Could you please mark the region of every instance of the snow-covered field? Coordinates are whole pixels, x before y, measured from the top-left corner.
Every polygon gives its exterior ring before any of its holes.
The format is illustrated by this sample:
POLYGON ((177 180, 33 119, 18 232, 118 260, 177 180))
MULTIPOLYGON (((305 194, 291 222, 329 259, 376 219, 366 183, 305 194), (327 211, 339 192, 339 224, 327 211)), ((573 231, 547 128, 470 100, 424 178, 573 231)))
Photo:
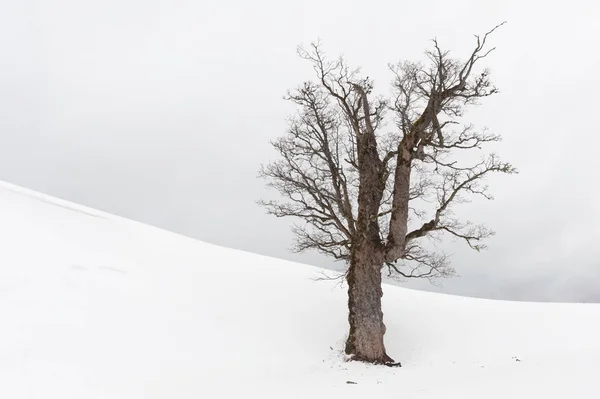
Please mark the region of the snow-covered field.
POLYGON ((278 398, 363 397, 420 398, 600 398, 600 305, 515 303, 472 299, 413 291, 386 285, 383 308, 388 326, 387 343, 389 353, 404 366, 396 369, 344 362, 341 351, 347 326, 345 291, 333 282, 315 281, 321 274, 321 269, 214 246, 0 182, 0 399, 71 399, 234 398, 259 397, 278 398))

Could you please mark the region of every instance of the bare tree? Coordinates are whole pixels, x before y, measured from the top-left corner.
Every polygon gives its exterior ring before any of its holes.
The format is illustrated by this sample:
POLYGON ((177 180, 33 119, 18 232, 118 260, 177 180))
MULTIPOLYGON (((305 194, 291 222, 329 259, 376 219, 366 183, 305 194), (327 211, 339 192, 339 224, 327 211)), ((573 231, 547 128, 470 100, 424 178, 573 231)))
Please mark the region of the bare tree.
POLYGON ((494 50, 485 48, 488 38, 500 25, 481 36, 476 36, 476 47, 465 61, 455 60, 434 41, 425 63, 404 62, 390 67, 393 74, 393 97, 387 98, 373 96, 373 81, 360 75, 360 71, 349 67, 344 59, 327 60, 319 44, 313 44, 307 49, 299 48, 299 55, 312 64, 317 78, 289 92, 286 98, 297 106, 298 112, 290 118, 288 132, 272 144, 282 158, 261 168, 260 175, 282 195, 282 200, 260 201, 270 214, 280 217, 297 217, 305 223, 295 225, 296 251, 316 250, 349 264, 345 276, 348 284, 350 329, 345 350, 354 360, 390 365, 395 363, 386 353, 384 342, 385 327, 381 305, 382 289, 382 271, 406 278, 438 278, 453 275, 447 256, 432 249, 426 240, 446 234, 459 238, 475 250, 483 249, 482 241, 493 233, 482 226, 459 220, 452 213, 452 205, 467 201, 471 194, 491 199, 483 179, 492 172, 514 173, 515 169, 492 153, 471 164, 460 162, 455 155, 462 150, 478 150, 485 144, 500 140, 499 136, 480 131, 462 121, 466 107, 498 92, 489 79, 489 70, 475 72, 475 65, 494 50), (384 132, 385 122, 394 123, 393 132, 384 132))

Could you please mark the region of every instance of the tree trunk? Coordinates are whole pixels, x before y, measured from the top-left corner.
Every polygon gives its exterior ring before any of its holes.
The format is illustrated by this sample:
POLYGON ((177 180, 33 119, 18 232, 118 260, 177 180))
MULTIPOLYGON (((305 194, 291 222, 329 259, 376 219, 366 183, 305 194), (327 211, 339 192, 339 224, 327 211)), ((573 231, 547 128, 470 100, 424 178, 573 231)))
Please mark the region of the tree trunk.
POLYGON ((378 364, 392 364, 394 360, 387 355, 384 344, 384 336, 386 328, 383 322, 383 315, 381 303, 382 294, 381 255, 369 245, 357 245, 351 257, 347 280, 349 286, 348 293, 349 319, 350 329, 346 344, 345 352, 355 360, 378 364))
POLYGON ((361 129, 360 119, 356 119, 354 127, 356 135, 359 176, 358 211, 356 222, 356 230, 352 240, 350 261, 347 279, 349 286, 348 293, 349 319, 350 329, 346 344, 345 352, 354 360, 380 364, 389 364, 394 362, 386 353, 384 343, 385 328, 381 304, 382 290, 381 270, 384 262, 385 249, 381 241, 378 216, 386 181, 382 179, 384 166, 377 149, 377 140, 371 118, 370 105, 364 88, 358 85, 353 85, 361 97, 364 116, 364 129, 361 129))

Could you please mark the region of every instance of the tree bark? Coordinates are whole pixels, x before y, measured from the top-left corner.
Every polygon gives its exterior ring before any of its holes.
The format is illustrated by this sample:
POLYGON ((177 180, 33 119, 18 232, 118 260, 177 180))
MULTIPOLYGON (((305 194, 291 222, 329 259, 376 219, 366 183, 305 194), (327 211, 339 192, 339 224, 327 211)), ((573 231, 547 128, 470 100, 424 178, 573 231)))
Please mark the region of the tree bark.
POLYGON ((385 259, 386 262, 393 262, 402 257, 405 251, 406 237, 408 225, 409 204, 410 198, 410 186, 412 167, 412 150, 414 143, 413 138, 408 136, 403 139, 399 145, 398 155, 396 167, 394 174, 394 182, 392 204, 392 212, 389 225, 389 229, 385 259))
POLYGON ((370 105, 364 88, 359 85, 353 85, 361 97, 364 116, 364 129, 361 130, 359 120, 355 124, 355 132, 357 139, 357 148, 359 177, 358 210, 355 233, 352 244, 347 280, 349 285, 348 294, 349 320, 350 328, 345 350, 354 360, 380 364, 388 364, 394 362, 386 353, 384 342, 385 328, 381 303, 382 291, 382 282, 381 271, 384 261, 384 247, 381 241, 378 215, 385 186, 382 176, 383 164, 378 154, 376 137, 371 118, 370 105))
POLYGON ((345 352, 355 360, 378 364, 388 364, 393 363, 393 359, 388 356, 385 349, 384 338, 386 328, 383 322, 383 315, 381 303, 382 294, 382 279, 381 275, 382 259, 382 252, 369 242, 357 243, 352 253, 347 277, 349 298, 348 302, 350 331, 346 343, 345 352))

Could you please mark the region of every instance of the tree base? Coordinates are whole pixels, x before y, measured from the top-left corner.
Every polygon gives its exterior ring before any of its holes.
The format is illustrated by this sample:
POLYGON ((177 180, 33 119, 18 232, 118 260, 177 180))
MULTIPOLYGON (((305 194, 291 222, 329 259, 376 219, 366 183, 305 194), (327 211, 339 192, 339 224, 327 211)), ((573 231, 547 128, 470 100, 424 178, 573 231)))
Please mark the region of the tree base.
POLYGON ((402 367, 401 363, 399 362, 388 362, 390 363, 385 363, 385 366, 390 367, 402 367))
POLYGON ((372 364, 377 365, 381 365, 389 367, 402 367, 401 362, 396 362, 390 357, 386 354, 383 359, 369 359, 353 354, 349 354, 349 361, 355 361, 372 364))

